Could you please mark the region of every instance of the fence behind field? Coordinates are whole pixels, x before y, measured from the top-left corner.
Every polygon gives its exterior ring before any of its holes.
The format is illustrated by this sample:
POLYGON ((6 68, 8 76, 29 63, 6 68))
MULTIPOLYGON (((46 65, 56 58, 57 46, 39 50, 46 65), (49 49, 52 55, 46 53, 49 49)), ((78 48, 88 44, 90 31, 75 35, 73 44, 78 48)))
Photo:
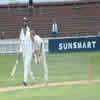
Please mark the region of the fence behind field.
POLYGON ((98 36, 99 37, 95 36, 90 36, 92 37, 77 37, 63 38, 49 39, 49 45, 48 43, 49 50, 48 48, 49 52, 50 53, 61 53, 76 52, 85 52, 96 51, 100 51, 100 37, 98 36))
MULTIPOLYGON (((0 40, 0 53, 1 55, 10 54, 16 54, 18 51, 18 46, 19 40, 17 39, 3 39, 5 40, 0 40)), ((48 52, 48 39, 43 39, 45 44, 45 51, 48 52)))
MULTIPOLYGON (((81 52, 88 51, 86 52, 93 51, 100 51, 100 47, 99 45, 100 41, 100 37, 99 36, 97 37, 92 36, 90 37, 64 37, 60 38, 62 37, 58 38, 60 37, 48 38, 43 38, 43 39, 45 46, 45 51, 51 53, 61 53, 76 52, 81 52)), ((17 39, 3 39, 5 40, 0 40, 0 54, 16 54, 18 51, 18 46, 19 40, 17 39)))

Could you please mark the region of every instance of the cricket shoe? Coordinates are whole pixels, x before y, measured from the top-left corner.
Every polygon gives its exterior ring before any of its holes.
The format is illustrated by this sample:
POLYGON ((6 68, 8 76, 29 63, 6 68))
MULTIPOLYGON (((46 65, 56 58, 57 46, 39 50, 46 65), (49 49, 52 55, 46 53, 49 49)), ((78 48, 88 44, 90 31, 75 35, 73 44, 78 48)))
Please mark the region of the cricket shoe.
POLYGON ((29 85, 25 82, 23 82, 24 86, 27 87, 29 85))

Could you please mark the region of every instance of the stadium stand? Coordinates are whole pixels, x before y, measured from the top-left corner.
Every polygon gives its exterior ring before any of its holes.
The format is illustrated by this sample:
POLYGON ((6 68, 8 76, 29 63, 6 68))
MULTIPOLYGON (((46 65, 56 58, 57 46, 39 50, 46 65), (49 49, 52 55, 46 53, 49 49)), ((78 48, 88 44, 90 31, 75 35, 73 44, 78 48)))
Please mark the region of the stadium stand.
POLYGON ((33 12, 31 16, 29 16, 29 10, 26 4, 25 6, 24 4, 19 6, 17 4, 10 7, 10 9, 7 7, 0 8, 0 35, 3 31, 4 32, 6 33, 5 38, 17 38, 19 37, 20 29, 22 25, 22 21, 21 21, 24 16, 28 17, 30 21, 30 26, 31 24, 32 28, 36 30, 38 35, 39 34, 42 37, 50 37, 54 35, 50 34, 51 30, 52 22, 53 18, 55 18, 57 23, 59 26, 59 34, 57 34, 58 38, 60 36, 73 36, 80 35, 78 36, 85 35, 97 35, 100 30, 100 2, 95 2, 99 0, 92 0, 90 0, 94 2, 91 2, 84 0, 84 2, 80 2, 76 3, 77 2, 67 3, 62 2, 64 3, 52 4, 53 3, 47 4, 34 4, 34 7, 32 11, 33 12))

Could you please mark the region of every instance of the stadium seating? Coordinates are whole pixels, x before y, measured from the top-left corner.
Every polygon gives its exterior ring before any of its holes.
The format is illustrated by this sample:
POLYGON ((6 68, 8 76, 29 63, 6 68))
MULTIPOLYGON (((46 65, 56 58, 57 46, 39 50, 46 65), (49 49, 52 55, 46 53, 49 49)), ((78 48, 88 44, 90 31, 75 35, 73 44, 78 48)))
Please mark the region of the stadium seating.
POLYGON ((29 9, 24 7, 22 9, 21 7, 17 8, 10 8, 9 10, 6 8, 0 8, 0 33, 4 32, 3 31, 6 33, 5 38, 17 38, 19 37, 20 29, 22 26, 22 18, 25 16, 29 18, 32 28, 36 30, 37 34, 38 34, 42 37, 54 36, 53 35, 48 33, 51 33, 52 23, 53 19, 56 19, 56 21, 59 27, 59 34, 56 36, 74 36, 78 34, 81 35, 87 35, 88 32, 88 35, 96 35, 99 31, 100 33, 100 6, 98 6, 95 4, 87 4, 85 5, 81 5, 75 6, 77 5, 71 6, 73 5, 67 6, 60 6, 54 7, 56 6, 41 7, 41 6, 37 8, 38 7, 33 8, 33 15, 31 16, 29 16, 29 9))

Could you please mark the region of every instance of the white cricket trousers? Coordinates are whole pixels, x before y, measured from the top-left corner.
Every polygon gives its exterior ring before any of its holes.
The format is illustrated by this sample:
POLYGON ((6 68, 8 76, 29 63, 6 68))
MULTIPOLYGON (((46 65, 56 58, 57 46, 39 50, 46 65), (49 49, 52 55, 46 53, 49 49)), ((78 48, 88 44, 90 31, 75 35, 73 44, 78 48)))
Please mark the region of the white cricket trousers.
POLYGON ((30 76, 33 82, 35 80, 34 73, 33 75, 32 68, 32 56, 28 55, 25 55, 24 58, 24 82, 28 83, 27 82, 28 78, 28 74, 30 74, 30 76))

